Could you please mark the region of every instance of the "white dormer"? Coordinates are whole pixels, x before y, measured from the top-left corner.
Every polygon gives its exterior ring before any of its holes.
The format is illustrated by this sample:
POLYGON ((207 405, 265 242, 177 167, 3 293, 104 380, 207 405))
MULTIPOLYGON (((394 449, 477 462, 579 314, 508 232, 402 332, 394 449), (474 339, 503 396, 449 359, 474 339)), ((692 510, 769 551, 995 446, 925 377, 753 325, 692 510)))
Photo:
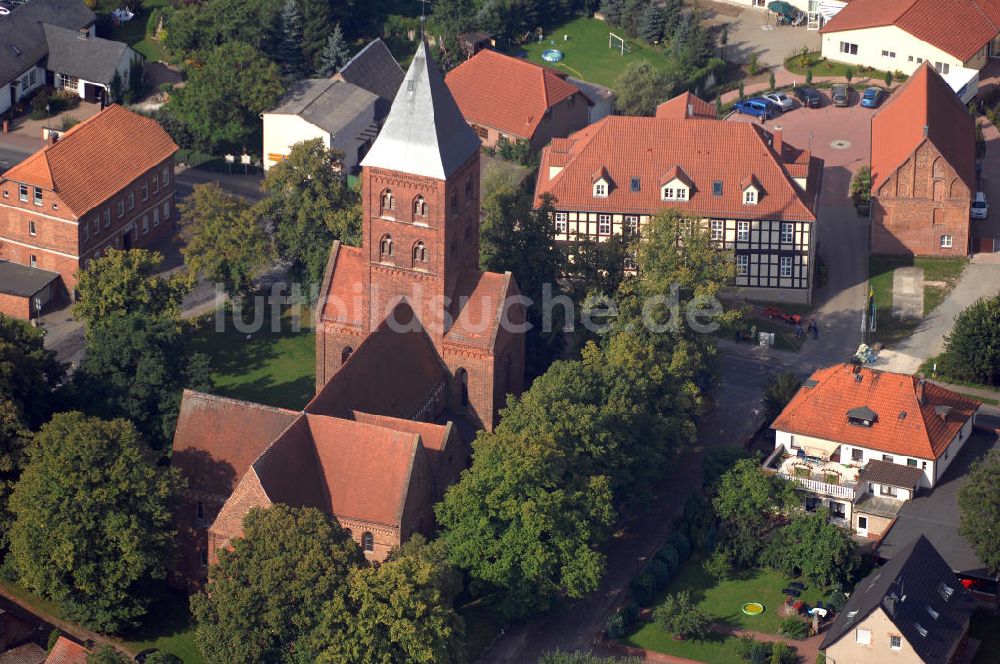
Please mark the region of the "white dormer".
POLYGON ((741 183, 742 187, 742 202, 746 205, 756 205, 759 201, 763 193, 761 186, 754 176, 750 176, 741 183))
POLYGON ((592 192, 594 197, 602 198, 607 197, 611 186, 611 180, 605 167, 601 167, 598 171, 594 173, 592 180, 592 192))
POLYGON ((660 194, 661 200, 668 201, 686 201, 690 200, 693 186, 693 183, 683 170, 678 166, 673 166, 660 177, 660 194))

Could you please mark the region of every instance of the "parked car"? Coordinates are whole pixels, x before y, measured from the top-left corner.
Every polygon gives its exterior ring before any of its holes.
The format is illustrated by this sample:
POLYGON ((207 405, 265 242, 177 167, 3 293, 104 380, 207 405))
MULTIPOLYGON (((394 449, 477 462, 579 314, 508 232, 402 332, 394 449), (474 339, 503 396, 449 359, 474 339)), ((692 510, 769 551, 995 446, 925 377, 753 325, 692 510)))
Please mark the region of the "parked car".
POLYGON ((783 92, 774 92, 763 95, 763 99, 767 100, 777 106, 783 112, 790 110, 794 108, 794 103, 793 99, 783 92))
POLYGON ((831 95, 832 102, 835 106, 842 107, 847 107, 850 103, 850 88, 845 84, 835 84, 832 86, 831 95))
POLYGON ((733 109, 741 114, 746 114, 765 119, 769 119, 775 116, 778 112, 778 107, 766 99, 760 98, 752 98, 735 103, 733 109))
POLYGON ((869 108, 877 108, 880 104, 882 100, 882 89, 875 87, 868 87, 863 94, 860 103, 862 107, 869 108))
POLYGON ((821 106, 823 97, 821 93, 814 88, 805 86, 798 86, 793 88, 792 92, 794 95, 804 107, 817 108, 821 106))
POLYGON ((981 191, 975 193, 975 195, 970 208, 970 218, 980 220, 987 218, 989 209, 987 199, 985 193, 981 191))

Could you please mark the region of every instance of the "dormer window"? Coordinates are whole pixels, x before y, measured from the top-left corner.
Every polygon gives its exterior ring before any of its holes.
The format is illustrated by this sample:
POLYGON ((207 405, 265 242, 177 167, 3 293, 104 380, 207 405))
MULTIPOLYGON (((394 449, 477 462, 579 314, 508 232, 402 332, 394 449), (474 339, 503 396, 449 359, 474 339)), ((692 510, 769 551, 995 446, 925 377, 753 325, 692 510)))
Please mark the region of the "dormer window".
POLYGON ((743 198, 744 205, 755 205, 758 203, 763 191, 759 183, 755 177, 752 175, 743 180, 741 183, 743 198))
POLYGON ((877 422, 877 414, 868 407, 861 407, 848 410, 847 415, 849 424, 856 426, 861 426, 870 428, 873 424, 877 422))
POLYGON ((684 201, 688 200, 688 188, 683 184, 676 180, 662 187, 661 194, 662 200, 679 200, 684 201))
POLYGON ((607 197, 608 193, 607 183, 603 180, 594 183, 593 188, 593 195, 596 197, 607 197))
POLYGON ((757 189, 749 188, 744 191, 744 204, 750 204, 755 205, 758 201, 758 194, 757 189))

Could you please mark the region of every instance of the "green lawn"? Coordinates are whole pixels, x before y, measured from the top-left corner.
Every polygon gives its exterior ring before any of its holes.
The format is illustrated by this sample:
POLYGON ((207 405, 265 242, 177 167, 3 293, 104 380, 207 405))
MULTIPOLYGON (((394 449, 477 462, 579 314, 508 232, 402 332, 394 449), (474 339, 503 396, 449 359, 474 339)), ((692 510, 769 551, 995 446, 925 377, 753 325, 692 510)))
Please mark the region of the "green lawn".
POLYGON ((310 310, 304 309, 301 318, 301 328, 299 332, 292 331, 292 319, 287 311, 281 320, 281 331, 270 332, 270 320, 248 339, 246 333, 237 330, 227 314, 223 332, 216 331, 215 314, 199 320, 189 337, 191 349, 208 355, 212 363, 213 392, 224 396, 293 409, 301 409, 315 393, 315 343, 310 310))
MULTIPOLYGON (((127 43, 147 58, 147 60, 154 62, 165 59, 159 43, 148 38, 146 29, 149 16, 155 8, 170 6, 170 0, 144 0, 142 7, 132 20, 113 29, 110 39, 127 43)), ((102 14, 109 14, 122 4, 117 0, 99 0, 95 12, 102 14)))
POLYGON ((614 30, 607 23, 594 19, 581 17, 550 30, 540 44, 536 38, 531 42, 519 47, 513 47, 512 52, 524 49, 527 53, 527 59, 533 62, 563 70, 572 76, 613 88, 617 77, 630 62, 646 59, 659 69, 666 69, 667 60, 651 46, 641 40, 625 38, 632 51, 622 55, 621 51, 608 48, 609 32, 614 30), (541 59, 541 52, 550 48, 562 50, 565 56, 559 63, 548 63, 541 59), (568 34, 568 41, 562 38, 568 34))
POLYGON ((939 305, 955 285, 968 262, 967 258, 920 258, 877 256, 871 256, 869 263, 869 284, 873 290, 878 311, 878 330, 875 334, 876 340, 886 344, 897 342, 912 333, 919 321, 910 320, 904 321, 894 320, 892 316, 892 293, 893 271, 899 267, 915 266, 923 268, 925 282, 941 282, 944 286, 924 285, 924 314, 926 315, 939 305))
POLYGON ((818 52, 812 52, 806 56, 813 64, 809 67, 804 66, 800 55, 796 55, 786 59, 784 66, 790 72, 804 76, 811 67, 814 77, 827 76, 836 76, 841 77, 845 76, 848 68, 852 70, 854 80, 865 79, 884 81, 886 71, 871 69, 864 70, 856 65, 852 65, 822 58, 818 52))
POLYGON ((186 664, 207 664, 197 648, 195 641, 195 631, 188 609, 187 595, 171 592, 150 609, 150 626, 135 634, 129 635, 122 645, 134 654, 149 648, 154 648, 178 657, 186 664))
MULTIPOLYGON (((784 596, 782 592, 788 581, 782 574, 768 569, 752 570, 740 578, 719 582, 702 569, 703 557, 694 556, 682 566, 678 575, 671 583, 664 595, 686 590, 690 592, 693 600, 716 622, 747 630, 777 634, 782 615, 784 596), (765 607, 764 613, 758 616, 748 616, 742 613, 741 606, 748 601, 761 602, 765 607)), ((705 641, 677 641, 655 623, 647 623, 626 639, 626 643, 651 650, 702 661, 724 664, 741 662, 736 649, 740 639, 714 634, 705 641)), ((801 599, 812 606, 827 593, 808 583, 806 590, 802 592, 801 599)))

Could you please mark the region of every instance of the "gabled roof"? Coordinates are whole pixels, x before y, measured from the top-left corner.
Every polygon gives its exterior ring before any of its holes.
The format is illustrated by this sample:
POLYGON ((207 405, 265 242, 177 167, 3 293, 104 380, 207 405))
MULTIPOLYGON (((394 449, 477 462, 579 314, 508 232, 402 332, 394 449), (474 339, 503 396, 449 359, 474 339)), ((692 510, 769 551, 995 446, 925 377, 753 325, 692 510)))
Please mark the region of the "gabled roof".
MULTIPOLYGON (((554 194, 557 209, 640 214, 652 214, 668 206, 687 214, 743 219, 763 219, 813 221, 816 191, 802 192, 789 175, 781 159, 770 146, 771 135, 754 124, 692 118, 608 116, 565 139, 555 139, 543 151, 535 193, 537 206, 543 193, 554 194), (593 174, 604 167, 615 181, 628 182, 633 176, 649 184, 658 183, 665 172, 675 166, 681 168, 693 183, 689 200, 664 202, 656 186, 641 186, 637 193, 625 186, 612 189, 606 197, 593 197, 591 185, 593 174), (740 183, 753 174, 767 194, 755 205, 744 205, 740 183), (711 189, 714 181, 723 182, 723 196, 714 196, 711 189), (550 173, 550 167, 563 167, 555 174, 550 173)), ((821 166, 822 160, 808 157, 810 163, 821 166)))
POLYGON ((124 43, 96 37, 90 37, 79 31, 46 24, 43 28, 49 52, 46 68, 51 71, 72 76, 107 85, 111 82, 118 67, 127 53, 131 51, 130 58, 143 58, 140 54, 124 43))
POLYGON ((152 168, 172 155, 178 149, 169 136, 155 120, 138 114, 118 105, 112 105, 66 132, 56 143, 46 146, 0 176, 0 181, 7 180, 33 185, 56 192, 67 208, 77 216, 82 216, 120 191, 152 168))
POLYGON ((465 271, 458 279, 452 301, 464 303, 454 317, 454 322, 445 335, 445 342, 484 349, 493 349, 504 313, 512 304, 510 299, 519 293, 511 273, 499 273, 476 271, 465 271))
POLYGON ((913 649, 921 662, 928 664, 946 664, 958 640, 964 636, 966 624, 972 611, 972 600, 968 591, 963 588, 946 562, 925 537, 919 536, 894 558, 860 582, 855 588, 834 624, 826 633, 819 650, 825 650, 847 635, 876 610, 881 609, 913 649))
POLYGON ((45 660, 45 664, 86 664, 88 652, 83 646, 63 636, 59 636, 53 648, 49 653, 45 660))
POLYGON ((337 134, 352 123, 360 115, 375 105, 378 99, 376 95, 358 86, 337 79, 304 79, 293 84, 282 99, 278 107, 267 113, 276 114, 296 115, 331 134, 337 134))
POLYGON ((936 460, 944 451, 962 427, 978 411, 979 403, 949 390, 910 375, 878 371, 871 368, 842 364, 818 370, 810 377, 817 383, 812 387, 802 387, 771 425, 773 429, 877 450, 889 453, 936 460), (859 426, 848 421, 848 411, 863 407, 877 415, 877 421, 870 426, 859 426), (940 405, 952 406, 951 412, 944 418, 935 412, 935 407, 940 405))
POLYGON ((399 89, 382 129, 362 163, 365 168, 382 168, 399 172, 444 180, 480 150, 480 139, 465 121, 425 43, 422 40, 399 89))
POLYGON ((379 117, 383 117, 403 82, 404 72, 385 44, 380 38, 376 38, 364 47, 347 62, 334 77, 364 89, 379 97, 379 117))
POLYGON ((659 118, 672 119, 702 118, 707 119, 716 119, 716 111, 712 104, 689 92, 684 92, 656 106, 655 116, 659 118))
POLYGON ((38 268, 35 268, 10 261, 0 260, 0 293, 3 293, 20 297, 31 297, 51 283, 60 278, 59 273, 52 272, 38 268))
POLYGON ((872 165, 873 193, 877 193, 882 184, 904 163, 925 140, 931 142, 941 153, 971 191, 975 191, 975 140, 974 121, 951 88, 937 72, 925 62, 889 99, 872 119, 872 165))
POLYGON ((0 87, 37 63, 49 52, 42 24, 55 25, 75 31, 93 25, 97 16, 80 0, 34 0, 14 7, 9 15, 0 17, 0 87))
POLYGON ((915 490, 923 476, 923 471, 915 467, 878 460, 870 460, 859 473, 859 482, 870 482, 915 490))
POLYGON ((488 49, 484 49, 449 72, 445 80, 463 115, 468 122, 497 129, 505 133, 525 139, 532 137, 549 109, 574 94, 581 92, 579 88, 566 80, 565 76, 549 68, 488 49))
POLYGON ((223 494, 230 493, 254 461, 299 416, 298 412, 193 391, 184 390, 173 440, 172 465, 180 468, 194 489, 223 494))
POLYGON ((10 649, 4 652, 0 653, 0 664, 45 664, 47 654, 45 649, 32 642, 28 642, 10 649))
POLYGON ((970 58, 1000 32, 1000 10, 992 0, 852 0, 821 28, 820 32, 825 34, 893 25, 922 41, 934 46, 964 62, 970 58))

